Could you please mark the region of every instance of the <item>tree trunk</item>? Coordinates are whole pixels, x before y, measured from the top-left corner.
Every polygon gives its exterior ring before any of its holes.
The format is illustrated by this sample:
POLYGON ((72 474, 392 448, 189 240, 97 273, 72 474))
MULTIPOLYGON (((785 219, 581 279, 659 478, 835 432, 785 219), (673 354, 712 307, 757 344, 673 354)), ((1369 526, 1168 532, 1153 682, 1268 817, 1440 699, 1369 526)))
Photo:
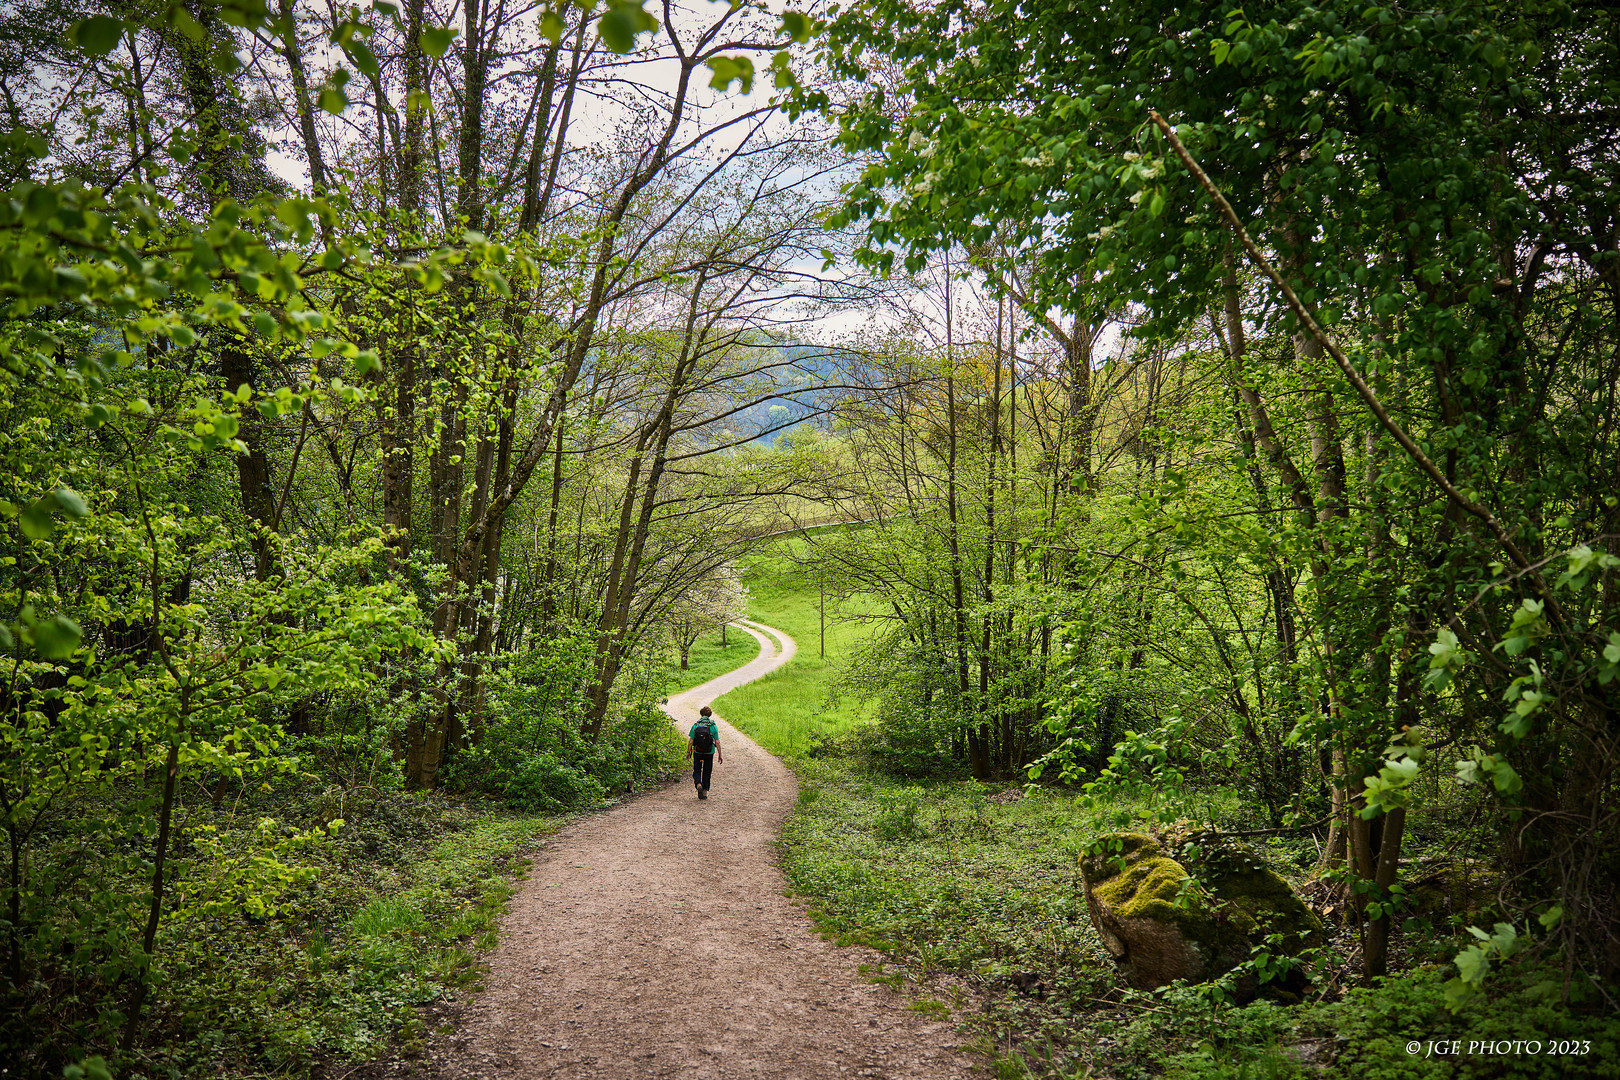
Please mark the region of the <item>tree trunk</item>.
MULTIPOLYGON (((160 923, 166 882, 165 875, 166 856, 169 846, 179 762, 179 742, 172 739, 168 750, 160 809, 158 834, 154 844, 154 867, 151 882, 146 926, 143 933, 142 946, 144 963, 133 991, 121 1045, 121 1052, 127 1056, 134 1048, 141 1015, 151 985, 152 973, 151 967, 156 935, 160 923)), ((185 722, 188 713, 189 689, 182 688, 180 701, 181 723, 185 722)))
POLYGON ((597 739, 606 716, 612 688, 622 663, 630 612, 639 581, 640 567, 666 465, 668 444, 673 432, 673 416, 686 391, 687 378, 695 365, 704 337, 697 324, 707 272, 699 270, 694 284, 677 364, 646 444, 639 446, 621 508, 620 533, 616 539, 614 563, 598 629, 598 657, 596 678, 590 692, 585 732, 590 739, 597 739), (644 451, 650 450, 653 455, 634 528, 629 534, 628 553, 620 558, 626 547, 625 536, 637 496, 635 483, 644 451))
MULTIPOLYGON (((959 534, 960 522, 958 491, 958 429, 955 384, 952 291, 949 260, 946 264, 946 304, 947 366, 946 381, 947 473, 946 477, 949 551, 952 589, 953 637, 959 708, 968 709, 970 694, 964 578, 959 534)), ((967 724, 967 740, 970 763, 975 778, 987 779, 991 773, 989 727, 977 710, 967 724)))
MULTIPOLYGON (((313 106, 309 91, 306 71, 298 37, 296 15, 293 0, 279 0, 278 14, 287 24, 281 52, 288 68, 296 117, 311 175, 312 193, 318 198, 326 193, 327 181, 324 159, 317 135, 313 106)), ((328 227, 323 223, 323 233, 328 227)))

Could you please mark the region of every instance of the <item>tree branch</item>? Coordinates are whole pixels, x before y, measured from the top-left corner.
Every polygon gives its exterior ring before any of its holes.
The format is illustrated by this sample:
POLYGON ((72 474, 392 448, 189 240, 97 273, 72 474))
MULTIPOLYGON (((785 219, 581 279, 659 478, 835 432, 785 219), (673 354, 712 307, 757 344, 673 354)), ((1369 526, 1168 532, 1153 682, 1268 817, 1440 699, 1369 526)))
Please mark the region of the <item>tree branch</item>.
MULTIPOLYGON (((1432 479, 1458 507, 1483 521, 1517 566, 1529 571, 1530 563, 1492 512, 1458 490, 1391 415, 1345 354, 1329 337, 1291 287, 1265 257, 1251 238, 1232 207, 1211 179, 1192 157, 1168 123, 1153 109, 1150 116, 1182 162, 1210 196, 1252 261, 1281 292, 1301 324, 1335 361, 1346 378, 1382 426, 1392 435, 1418 467, 1432 479)), ((1540 574, 1532 571, 1539 588, 1551 608, 1557 606, 1540 574)))

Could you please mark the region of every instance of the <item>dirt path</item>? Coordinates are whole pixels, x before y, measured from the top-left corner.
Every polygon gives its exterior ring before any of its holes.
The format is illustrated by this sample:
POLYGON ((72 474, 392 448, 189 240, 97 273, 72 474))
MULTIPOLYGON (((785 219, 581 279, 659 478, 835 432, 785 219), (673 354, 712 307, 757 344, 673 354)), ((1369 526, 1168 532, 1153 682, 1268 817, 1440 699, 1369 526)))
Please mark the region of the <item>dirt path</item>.
MULTIPOLYGON (((442 1078, 496 1080, 523 1078, 804 1078, 845 1076, 967 1078, 973 1067, 950 1024, 927 1021, 896 994, 865 982, 856 966, 874 954, 834 946, 815 935, 806 917, 786 899, 771 845, 796 796, 796 778, 781 762, 722 721, 719 725, 725 764, 716 767, 710 800, 699 802, 689 780, 578 821, 550 838, 506 918, 485 986, 450 1037, 436 1040, 432 1055, 442 1078)), ((666 709, 684 733, 700 705, 787 662, 796 645, 778 630, 782 650, 754 627, 744 627, 763 645, 760 657, 742 668, 672 698, 666 709)))

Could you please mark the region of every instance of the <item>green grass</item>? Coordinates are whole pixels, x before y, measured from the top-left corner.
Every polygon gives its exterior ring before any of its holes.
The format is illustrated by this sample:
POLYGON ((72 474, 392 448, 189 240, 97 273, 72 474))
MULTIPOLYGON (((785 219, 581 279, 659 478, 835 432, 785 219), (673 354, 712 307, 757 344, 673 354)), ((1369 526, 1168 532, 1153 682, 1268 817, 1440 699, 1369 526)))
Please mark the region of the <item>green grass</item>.
MULTIPOLYGON (((1070 799, 1052 793, 1023 797, 1001 785, 948 781, 916 784, 850 768, 846 761, 801 761, 801 800, 782 833, 782 864, 795 894, 803 899, 818 928, 842 944, 864 944, 886 954, 886 970, 874 975, 913 997, 919 1010, 938 1017, 946 1008, 944 987, 969 990, 984 1007, 958 1013, 968 1024, 978 1050, 996 1055, 995 1076, 1078 1076, 1080 1056, 1119 1023, 1115 1014, 1104 1025, 1075 1022, 1093 1014, 1093 1001, 1118 993, 1118 977, 1090 922, 1078 869, 1077 845, 1085 833, 1085 815, 1070 799)), ((1146 1076, 1155 1070, 1131 1071, 1129 1055, 1155 1056, 1150 1045, 1133 1043, 1099 1075, 1146 1076)))
MULTIPOLYGON (((1367 1080, 1620 1078, 1620 1022, 1592 992, 1574 1009, 1561 1004, 1562 971, 1543 957, 1498 973, 1485 992, 1454 1013, 1447 1006, 1444 984, 1452 972, 1441 963, 1428 963, 1372 988, 1350 988, 1341 1001, 1290 1006, 1263 999, 1240 1009, 1203 987, 1167 988, 1148 994, 1127 989, 1092 929, 1077 866, 1077 849, 1102 826, 1092 812, 1059 793, 1039 792, 1021 799, 996 785, 951 781, 917 784, 855 769, 836 760, 800 762, 801 798, 782 835, 782 867, 820 929, 843 944, 864 944, 884 952, 887 963, 867 976, 911 996, 916 1011, 942 1018, 952 986, 972 991, 979 1007, 963 1010, 964 994, 953 1001, 978 1050, 994 1056, 994 1075, 1045 1080, 1106 1076, 1119 1080, 1295 1080, 1321 1075, 1367 1080), (1407 1044, 1437 1040, 1583 1040, 1589 1051, 1576 1057, 1477 1055, 1468 1061, 1413 1057, 1407 1044), (1303 1040, 1333 1045, 1336 1062, 1328 1075, 1302 1069, 1286 1048, 1303 1040)), ((1442 958, 1454 949, 1432 940, 1428 950, 1442 958)))
MULTIPOLYGON (((161 956, 165 976, 151 1014, 156 1034, 120 1075, 136 1078, 216 1075, 221 1062, 297 1078, 321 1064, 354 1063, 419 1049, 428 1032, 426 1005, 477 985, 483 974, 481 954, 495 945, 499 920, 526 864, 525 847, 557 826, 557 817, 514 813, 438 795, 362 791, 351 794, 344 811, 347 824, 328 841, 299 853, 319 873, 281 899, 277 918, 253 920, 234 913, 171 918, 164 926, 161 956)), ((296 794, 276 807, 284 820, 327 816, 296 794)))
POLYGON ((761 652, 758 643, 750 634, 732 627, 725 634, 726 645, 721 644, 722 634, 718 632, 700 637, 690 652, 688 670, 678 669, 678 655, 672 651, 670 655, 672 663, 676 668, 667 692, 673 694, 689 689, 751 662, 761 652))
POLYGON ((794 637, 799 649, 793 663, 718 699, 714 706, 720 714, 771 752, 794 762, 821 738, 848 730, 872 716, 865 704, 851 699, 832 700, 836 684, 845 664, 872 628, 857 617, 866 610, 858 600, 841 604, 829 599, 826 611, 825 658, 821 657, 822 644, 819 594, 814 581, 789 556, 802 548, 802 541, 787 540, 755 557, 745 569, 744 579, 750 590, 749 617, 794 637))
POLYGON ((922 977, 939 970, 971 974, 987 986, 1006 981, 1015 973, 1033 971, 1049 984, 1065 980, 1059 970, 1108 964, 1087 916, 1076 856, 1082 814, 1067 797, 1042 794, 1023 799, 1003 785, 948 781, 918 785, 832 763, 800 763, 802 789, 798 808, 783 832, 784 867, 796 891, 807 898, 819 925, 843 942, 867 944, 913 964, 922 977))

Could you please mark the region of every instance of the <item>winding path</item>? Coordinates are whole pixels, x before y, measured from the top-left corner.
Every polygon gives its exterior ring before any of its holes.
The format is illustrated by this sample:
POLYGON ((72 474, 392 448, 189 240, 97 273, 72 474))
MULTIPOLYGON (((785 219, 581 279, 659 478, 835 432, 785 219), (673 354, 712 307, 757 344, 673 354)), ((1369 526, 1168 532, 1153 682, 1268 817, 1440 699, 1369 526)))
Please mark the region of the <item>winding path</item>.
MULTIPOLYGON (((485 985, 450 1036, 436 1039, 429 1053, 444 1080, 546 1078, 605 1080, 841 1077, 967 1078, 974 1064, 957 1050, 953 1026, 923 1019, 900 996, 863 980, 856 967, 873 953, 836 947, 816 936, 807 918, 783 894, 785 885, 771 846, 797 795, 796 778, 780 761, 720 720, 724 766, 717 766, 709 800, 699 802, 688 779, 575 822, 549 839, 506 917, 485 985)), ((671 699, 665 709, 684 733, 703 703, 786 664, 797 649, 791 637, 755 623, 742 627, 762 643, 755 661, 671 699)))

